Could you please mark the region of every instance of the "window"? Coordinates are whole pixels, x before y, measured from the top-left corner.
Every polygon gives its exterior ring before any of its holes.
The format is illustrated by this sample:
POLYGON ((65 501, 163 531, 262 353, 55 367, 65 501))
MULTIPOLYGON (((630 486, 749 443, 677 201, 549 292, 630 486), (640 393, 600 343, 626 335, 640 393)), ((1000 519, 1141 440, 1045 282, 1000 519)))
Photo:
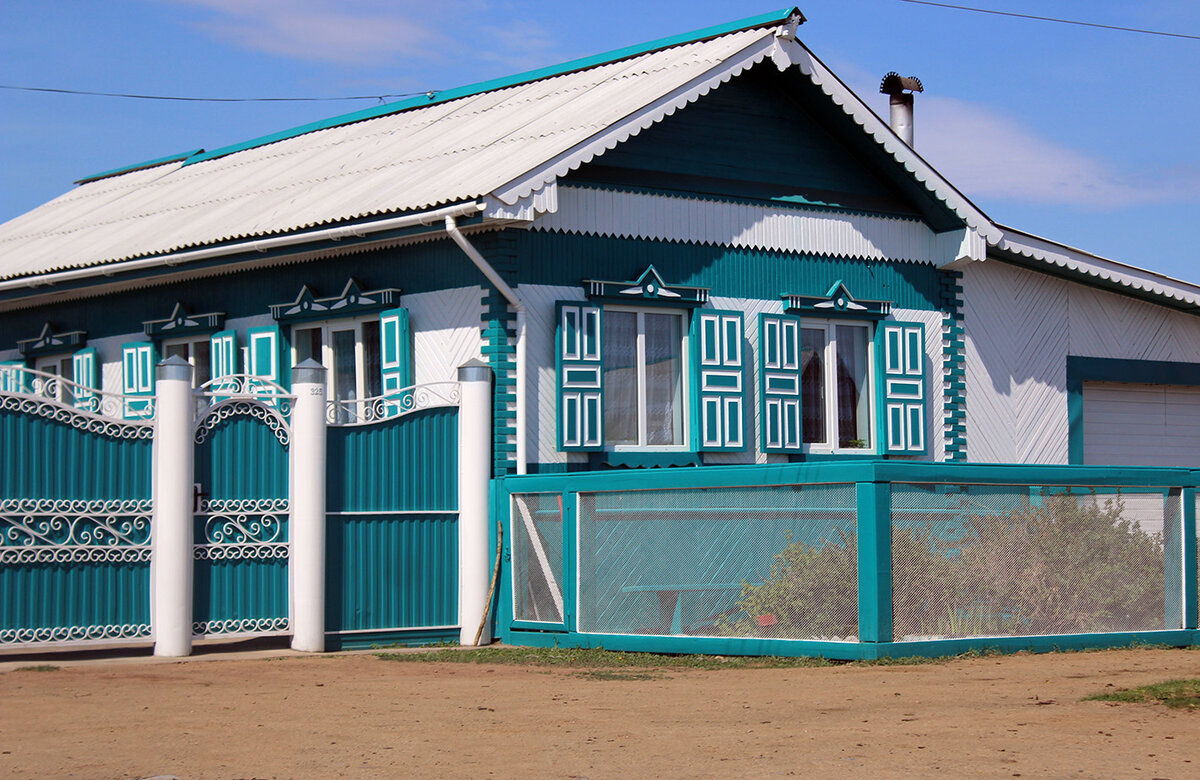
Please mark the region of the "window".
POLYGON ((201 337, 168 340, 162 343, 163 358, 175 356, 183 358, 193 366, 193 388, 199 387, 213 378, 212 371, 211 348, 210 336, 206 335, 201 337))
POLYGON ((67 384, 74 381, 74 358, 70 355, 57 355, 38 358, 35 363, 35 370, 62 378, 66 383, 55 382, 44 389, 43 394, 56 400, 69 404, 73 401, 71 385, 67 384))
POLYGON ((604 312, 602 346, 605 441, 615 447, 664 448, 685 446, 686 438, 684 409, 686 345, 683 313, 612 308, 606 308, 604 312))
POLYGON ((801 359, 802 427, 804 444, 817 451, 858 450, 871 449, 874 438, 871 394, 872 382, 872 353, 871 328, 869 324, 837 321, 822 322, 804 318, 801 327, 801 359))
POLYGON ((309 359, 315 360, 328 368, 327 389, 329 399, 342 401, 372 398, 383 395, 380 341, 380 318, 374 317, 364 319, 292 326, 292 352, 293 366, 309 359))

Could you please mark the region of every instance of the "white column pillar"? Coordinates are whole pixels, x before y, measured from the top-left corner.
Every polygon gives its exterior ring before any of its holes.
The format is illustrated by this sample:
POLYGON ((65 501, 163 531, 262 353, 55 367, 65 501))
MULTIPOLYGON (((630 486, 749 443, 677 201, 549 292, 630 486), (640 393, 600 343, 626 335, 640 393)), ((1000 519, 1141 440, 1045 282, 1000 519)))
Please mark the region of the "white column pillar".
MULTIPOLYGON (((490 367, 482 361, 472 360, 457 369, 460 391, 458 459, 459 601, 460 645, 472 645, 486 609, 491 570, 489 550, 489 489, 492 460, 492 400, 490 367)), ((491 631, 488 625, 480 636, 479 644, 484 645, 491 643, 491 631)))
POLYGON ((152 574, 152 627, 155 640, 154 655, 180 657, 190 655, 192 642, 193 572, 193 519, 194 405, 192 393, 193 367, 179 356, 171 356, 156 366, 156 401, 153 447, 153 506, 151 552, 152 574))
POLYGON ((293 636, 291 646, 296 650, 321 653, 325 647, 326 455, 326 368, 309 358, 292 369, 292 391, 296 396, 291 417, 290 460, 290 548, 293 636))

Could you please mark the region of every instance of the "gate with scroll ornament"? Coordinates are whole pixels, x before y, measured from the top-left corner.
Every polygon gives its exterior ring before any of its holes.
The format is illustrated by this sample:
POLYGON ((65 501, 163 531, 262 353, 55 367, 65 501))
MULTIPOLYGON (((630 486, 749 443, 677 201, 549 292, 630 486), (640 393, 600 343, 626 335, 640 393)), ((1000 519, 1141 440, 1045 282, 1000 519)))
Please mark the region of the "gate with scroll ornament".
POLYGON ((0 366, 0 650, 98 642, 146 642, 150 637, 151 460, 154 400, 128 398, 79 385, 60 377, 9 364, 0 366))
POLYGON ((194 539, 193 632, 197 638, 287 634, 290 629, 288 564, 289 556, 289 492, 290 410, 294 399, 282 386, 258 377, 237 375, 218 378, 196 389, 194 539))

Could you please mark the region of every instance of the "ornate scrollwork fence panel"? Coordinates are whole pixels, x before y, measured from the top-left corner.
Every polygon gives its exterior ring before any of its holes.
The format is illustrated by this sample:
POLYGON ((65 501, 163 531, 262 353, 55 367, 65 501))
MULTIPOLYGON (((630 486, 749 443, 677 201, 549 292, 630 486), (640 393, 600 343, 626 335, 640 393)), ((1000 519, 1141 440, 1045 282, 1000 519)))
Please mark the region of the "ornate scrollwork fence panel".
POLYGON ((80 430, 113 438, 136 439, 151 439, 153 434, 154 400, 153 396, 129 396, 88 387, 56 375, 33 370, 21 366, 3 365, 0 369, 0 410, 51 419, 80 430), (136 414, 129 411, 136 406, 136 414))
POLYGON ((152 507, 150 499, 106 500, 66 500, 9 498, 0 501, 0 647, 149 637, 148 586, 152 507), (68 596, 86 603, 68 603, 68 596))
POLYGON ((327 402, 326 413, 327 423, 331 425, 366 425, 394 419, 421 410, 442 407, 457 407, 460 403, 460 385, 456 382, 438 382, 412 386, 367 399, 331 400, 327 402))

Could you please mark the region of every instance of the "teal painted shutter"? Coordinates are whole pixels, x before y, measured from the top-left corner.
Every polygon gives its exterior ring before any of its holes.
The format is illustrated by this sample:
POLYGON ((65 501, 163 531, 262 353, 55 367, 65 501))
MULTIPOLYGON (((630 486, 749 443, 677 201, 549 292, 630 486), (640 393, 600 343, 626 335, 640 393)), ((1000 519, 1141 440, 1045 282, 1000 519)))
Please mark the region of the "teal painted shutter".
POLYGON ((20 360, 0 362, 0 392, 15 393, 24 392, 24 376, 25 362, 20 360))
POLYGON ((383 311, 380 315, 380 349, 381 385, 384 395, 389 395, 413 385, 412 368, 412 341, 408 309, 399 308, 383 311))
POLYGON ((927 452, 925 417, 926 413, 927 381, 925 368, 924 325, 918 322, 881 322, 878 327, 876 345, 881 377, 881 431, 884 454, 907 455, 921 455, 927 452))
POLYGON ((97 352, 95 348, 88 348, 75 352, 72 356, 73 380, 77 386, 74 392, 73 406, 79 409, 98 411, 98 400, 94 390, 98 389, 97 364, 97 352))
POLYGON ((559 302, 556 306, 557 319, 556 358, 558 389, 558 444, 561 451, 599 451, 603 448, 602 351, 602 309, 596 306, 572 302, 559 302))
POLYGON ((746 449, 746 434, 744 420, 744 377, 743 316, 739 311, 695 310, 692 319, 692 335, 695 417, 698 421, 698 451, 742 451, 746 449))
POLYGON ((145 419, 153 416, 154 372, 157 361, 155 346, 151 343, 142 342, 122 345, 122 372, 123 392, 126 397, 124 403, 124 415, 126 419, 145 419))
POLYGON ((237 359, 238 353, 236 330, 226 330, 212 334, 210 338, 210 349, 211 371, 213 379, 236 374, 238 373, 237 359))
POLYGON ((769 453, 803 453, 800 347, 800 318, 791 315, 759 314, 760 388, 760 405, 762 450, 769 453))
POLYGON ((265 326, 248 329, 247 361, 246 374, 263 378, 282 385, 281 334, 279 326, 265 326))

